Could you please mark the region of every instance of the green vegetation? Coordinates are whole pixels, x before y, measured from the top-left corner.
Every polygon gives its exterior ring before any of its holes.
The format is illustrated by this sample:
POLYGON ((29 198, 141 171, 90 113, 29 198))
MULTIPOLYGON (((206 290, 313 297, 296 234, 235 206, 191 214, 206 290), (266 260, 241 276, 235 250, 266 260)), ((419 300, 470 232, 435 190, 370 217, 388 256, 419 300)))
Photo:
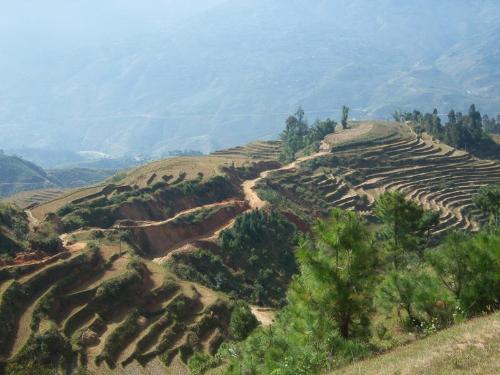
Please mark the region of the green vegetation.
POLYGON ((310 374, 340 367, 348 363, 405 342, 400 332, 407 332, 423 337, 468 318, 498 310, 500 301, 500 234, 494 230, 473 235, 451 234, 440 247, 430 249, 426 239, 430 214, 394 193, 383 195, 376 203, 377 211, 384 225, 374 233, 359 216, 351 212, 333 211, 331 218, 316 225, 311 236, 301 241, 297 255, 300 273, 294 277, 288 291, 288 302, 271 328, 258 328, 242 343, 232 343, 220 349, 219 355, 227 361, 227 373, 284 374, 310 374))
POLYGON ((10 204, 4 204, 0 203, 0 256, 11 256, 18 252, 23 251, 27 248, 27 235, 29 231, 28 222, 26 214, 15 206, 10 204))
POLYGON ((193 212, 179 217, 174 220, 174 223, 179 224, 193 224, 200 223, 215 215, 220 211, 229 207, 227 206, 216 206, 214 207, 204 208, 193 212))
MULTIPOLYGON (((339 369, 353 361, 384 352, 451 327, 460 322, 500 309, 498 208, 499 200, 498 185, 479 187, 497 181, 497 167, 492 161, 481 161, 415 137, 406 138, 401 129, 411 127, 389 123, 397 131, 374 141, 372 133, 357 143, 290 168, 272 172, 256 186, 272 207, 231 216, 236 220, 214 240, 213 233, 226 224, 209 221, 219 209, 244 208, 227 200, 242 199, 241 180, 256 179, 263 170, 279 168, 279 163, 271 160, 240 166, 220 165, 215 172, 226 175, 212 177, 207 168, 201 172, 191 169, 178 173, 162 172, 143 175, 148 187, 107 185, 73 199, 58 212, 67 229, 87 226, 108 227, 121 218, 142 228, 125 231, 94 228, 66 234, 72 250, 37 263, 8 266, 0 270, 0 354, 8 358, 0 372, 17 373, 75 372, 74 365, 125 366, 135 361, 143 365, 156 358, 171 368, 186 365, 194 375, 221 370, 230 373, 313 374, 339 369), (156 237, 154 222, 172 224, 179 228, 179 248, 168 255, 168 266, 181 280, 152 262, 122 252, 121 241, 141 241, 139 230, 158 244, 160 254, 169 238, 156 237), (200 227, 200 223, 214 225, 202 238, 182 230, 200 227), (483 224, 482 231, 473 235, 460 232, 444 236, 450 227, 473 231, 483 224), (450 185, 444 184, 451 166, 465 166, 462 174, 450 175, 450 185), (80 245, 89 240, 101 245, 79 255, 80 245), (416 202, 429 202, 441 212, 427 211, 416 202), (370 197, 395 188, 407 193, 382 193, 374 203, 370 197), (282 308, 276 316, 274 309, 249 307, 253 305, 282 308), (300 237, 293 222, 305 233, 300 237), (416 201, 406 201, 406 194, 416 201)), ((52 254, 60 250, 61 242, 49 222, 59 223, 55 214, 40 225, 28 225, 28 215, 13 206, 1 206, 0 211, 0 233, 24 249, 32 248, 52 254)), ((293 157, 311 153, 328 127, 308 126, 300 110, 289 128, 302 131, 301 146, 293 157)), ((437 129, 442 125, 435 117, 428 123, 437 129)), ((134 247, 135 254, 141 254, 141 246, 134 247)))
POLYGON ((77 256, 44 269, 22 284, 15 281, 4 292, 0 305, 0 353, 9 350, 17 328, 17 324, 19 316, 27 306, 31 302, 39 295, 49 288, 50 284, 56 280, 66 277, 71 272, 78 274, 87 273, 94 268, 99 261, 100 257, 97 249, 90 249, 88 252, 82 253, 77 256))
POLYGON ((320 141, 324 139, 325 136, 334 132, 336 125, 335 121, 328 119, 322 121, 318 120, 313 126, 309 127, 307 121, 304 117, 304 111, 300 107, 295 114, 286 120, 286 128, 281 135, 281 138, 283 142, 283 148, 279 159, 284 162, 288 162, 292 161, 296 158, 296 154, 301 150, 311 151, 309 150, 318 151, 319 149, 320 141))
POLYGON ((373 292, 376 273, 377 253, 366 226, 356 214, 335 211, 331 219, 316 226, 313 239, 304 239, 299 248, 298 261, 301 270, 290 286, 288 294, 288 304, 279 315, 276 323, 268 329, 264 328, 256 330, 242 345, 234 345, 233 352, 237 353, 238 359, 231 362, 228 372, 237 374, 241 372, 269 374, 273 373, 288 374, 306 374, 317 373, 346 356, 361 357, 367 353, 368 347, 361 339, 366 337, 369 324, 369 314, 372 307, 371 298, 373 292))
POLYGON ((428 262, 432 265, 442 283, 454 296, 462 311, 469 317, 484 312, 491 312, 500 309, 500 235, 498 231, 491 234, 481 233, 471 237, 464 234, 452 234, 447 238, 442 246, 437 249, 427 253, 428 262))
POLYGON ((138 309, 136 309, 128 315, 124 322, 121 323, 110 335, 106 341, 103 350, 96 359, 97 364, 105 360, 110 368, 114 368, 116 360, 119 354, 124 348, 129 339, 134 337, 139 333, 140 329, 138 322, 138 318, 140 317, 140 313, 138 309))
MULTIPOLYGON (((241 293, 242 291, 244 280, 231 272, 231 269, 225 265, 221 257, 206 250, 198 250, 186 254, 178 255, 174 255, 173 260, 168 266, 179 276, 184 279, 200 283, 216 290, 230 292, 232 291, 241 293)), ((244 294, 248 295, 248 292, 244 294)))
POLYGON ((29 341, 13 361, 8 364, 5 371, 6 375, 27 374, 25 375, 53 374, 55 369, 68 369, 74 358, 75 354, 72 350, 69 341, 60 334, 57 329, 53 328, 44 333, 37 334, 30 337, 29 341))
POLYGON ((489 119, 485 122, 480 113, 473 103, 469 109, 468 113, 465 115, 460 112, 456 112, 452 109, 448 114, 448 121, 443 125, 436 109, 431 113, 422 114, 421 112, 416 110, 412 112, 395 112, 393 116, 398 121, 410 121, 416 124, 416 131, 420 132, 424 131, 436 138, 455 148, 462 149, 473 153, 479 156, 484 156, 498 158, 498 146, 488 135, 487 127, 491 125, 489 119))
POLYGON ((199 375, 203 374, 207 371, 218 366, 220 362, 217 358, 201 352, 195 352, 188 362, 188 367, 192 375, 199 375))
POLYGON ((31 249, 45 252, 49 254, 54 254, 59 252, 63 249, 62 242, 51 224, 45 223, 36 228, 33 232, 29 234, 28 239, 29 245, 31 249))
POLYGON ((474 202, 477 207, 487 216, 489 220, 489 224, 495 227, 499 227, 500 223, 500 186, 494 185, 482 187, 474 198, 474 202))
POLYGON ((385 240, 387 255, 392 261, 396 268, 408 263, 408 258, 416 255, 422 258, 424 249, 430 244, 430 230, 439 223, 439 213, 425 210, 419 205, 413 201, 407 201, 404 194, 400 192, 386 192, 380 196, 375 205, 375 213, 384 225, 383 229, 380 234, 385 240))
POLYGON ((347 129, 348 125, 348 120, 350 109, 350 108, 344 105, 342 108, 342 117, 341 121, 342 127, 343 129, 347 129))
POLYGON ((186 181, 173 182, 170 186, 166 181, 159 182, 150 187, 139 189, 130 189, 107 196, 101 195, 92 199, 86 199, 81 202, 65 205, 57 211, 67 231, 74 230, 84 227, 91 227, 108 228, 113 225, 115 221, 121 218, 120 207, 126 203, 132 203, 141 206, 146 206, 150 212, 152 206, 156 207, 152 215, 162 217, 173 215, 181 210, 195 206, 203 205, 224 200, 236 194, 235 188, 229 179, 223 176, 215 176, 203 182, 203 175, 199 175, 197 179, 186 181))
POLYGON ((453 315, 456 311, 455 301, 450 293, 443 287, 435 276, 419 268, 413 268, 406 270, 389 272, 377 288, 377 304, 386 314, 390 315, 395 309, 404 328, 409 331, 413 331, 426 332, 426 330, 434 330, 443 328, 453 323, 453 315))
POLYGON ((175 255, 169 265, 172 270, 182 277, 190 280, 199 282, 211 288, 229 293, 235 297, 244 299, 250 302, 267 306, 278 306, 283 305, 287 286, 296 270, 296 265, 293 252, 297 240, 295 227, 275 211, 268 212, 256 210, 238 217, 233 227, 222 232, 219 239, 219 250, 214 254, 203 250, 192 253, 175 255))
POLYGON ((461 323, 420 340, 363 361, 356 362, 349 366, 334 371, 330 374, 353 375, 385 375, 404 374, 427 375, 470 375, 497 374, 500 369, 500 362, 498 358, 498 351, 500 347, 500 312, 480 317, 461 323))
POLYGON ((255 317, 252 313, 250 307, 246 303, 242 301, 237 301, 234 306, 229 325, 229 332, 232 339, 239 341, 243 340, 257 327, 259 323, 255 317))

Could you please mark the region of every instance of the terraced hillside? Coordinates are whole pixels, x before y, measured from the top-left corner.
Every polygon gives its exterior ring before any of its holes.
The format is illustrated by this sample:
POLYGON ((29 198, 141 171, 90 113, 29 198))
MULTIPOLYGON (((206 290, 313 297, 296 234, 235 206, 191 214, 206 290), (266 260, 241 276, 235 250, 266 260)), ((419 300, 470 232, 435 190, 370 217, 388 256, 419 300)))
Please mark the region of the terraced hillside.
MULTIPOLYGON (((105 373, 115 368, 122 369, 139 363, 145 366, 159 355, 166 365, 179 358, 185 361, 196 349, 212 353, 217 349, 226 332, 227 322, 230 315, 230 304, 227 299, 203 287, 178 280, 163 268, 151 262, 135 257, 127 247, 117 243, 110 236, 98 245, 75 251, 67 251, 37 267, 33 265, 11 267, 2 273, 1 289, 0 318, 2 322, 1 347, 1 357, 18 359, 29 354, 34 342, 49 337, 55 337, 69 346, 72 356, 67 361, 67 366, 84 365, 97 373, 105 373)), ((82 232, 78 235, 80 243, 88 242, 88 233, 82 232)))
POLYGON ((240 146, 228 149, 217 151, 211 154, 213 155, 229 157, 240 157, 242 156, 257 160, 275 160, 279 157, 281 142, 277 141, 270 141, 268 142, 257 142, 251 143, 245 146, 240 146))
POLYGON ((17 193, 3 200, 11 202, 22 208, 36 207, 36 206, 52 201, 57 198, 65 194, 65 189, 46 189, 42 190, 36 190, 25 192, 17 193))
POLYGON ((477 159, 462 151, 452 149, 445 145, 435 143, 429 137, 418 138, 414 135, 403 137, 395 135, 372 140, 355 142, 347 145, 331 144, 331 153, 304 163, 298 168, 290 170, 282 170, 271 174, 258 185, 262 195, 270 197, 275 203, 296 208, 296 212, 310 212, 324 213, 333 207, 360 211, 370 217, 374 199, 385 191, 399 190, 405 193, 407 198, 415 200, 425 208, 440 211, 440 225, 435 229, 434 234, 438 235, 454 229, 474 231, 478 229, 478 223, 484 219, 472 202, 473 197, 483 185, 500 184, 500 164, 494 161, 477 159))
POLYGON ((119 174, 99 185, 90 187, 72 190, 58 196, 52 200, 42 202, 32 210, 35 217, 42 219, 50 212, 54 212, 66 205, 100 195, 108 195, 108 191, 117 187, 121 189, 137 189, 151 187, 158 183, 165 183, 172 184, 195 179, 201 177, 205 181, 210 178, 221 174, 225 168, 234 167, 238 168, 258 162, 271 161, 276 161, 279 154, 279 142, 257 142, 241 147, 236 152, 229 150, 223 150, 208 156, 182 157, 176 157, 153 162, 147 165, 119 174))
MULTIPOLYGON (((66 251, 43 260, 0 269, 0 360, 18 361, 29 356, 34 347, 45 340, 56 341, 67 349, 60 361, 68 367, 84 366, 96 373, 187 373, 186 362, 196 352, 214 353, 227 336, 232 303, 228 296, 174 275, 163 263, 201 249, 217 253, 222 231, 233 227, 241 215, 257 209, 275 208, 303 231, 314 217, 325 216, 332 207, 362 212, 369 220, 375 220, 372 210, 375 198, 384 191, 399 190, 426 207, 440 211, 441 221, 433 233, 438 236, 452 229, 476 230, 483 216, 472 205, 472 198, 481 186, 500 183, 500 165, 492 161, 476 159, 467 154, 436 143, 427 137, 418 138, 407 125, 392 123, 356 123, 351 128, 326 137, 318 153, 304 156, 287 166, 276 162, 280 149, 279 142, 257 142, 244 147, 221 151, 205 157, 173 158, 136 169, 104 185, 77 190, 31 209, 32 225, 49 220, 60 232, 66 251)), ((219 265, 223 271, 234 272, 233 279, 240 276, 235 270, 219 265)), ((266 315, 261 322, 267 324, 270 318, 266 315)))

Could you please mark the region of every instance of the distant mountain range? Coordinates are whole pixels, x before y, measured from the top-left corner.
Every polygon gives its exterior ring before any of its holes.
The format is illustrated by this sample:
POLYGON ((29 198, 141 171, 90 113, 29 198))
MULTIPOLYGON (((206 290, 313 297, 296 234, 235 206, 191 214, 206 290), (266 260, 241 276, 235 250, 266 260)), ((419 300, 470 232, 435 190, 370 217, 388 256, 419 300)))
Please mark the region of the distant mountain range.
POLYGON ((0 54, 0 131, 9 136, 0 138, 0 147, 23 153, 27 147, 44 151, 38 160, 42 160, 55 150, 94 151, 120 157, 143 155, 158 157, 176 149, 192 149, 207 152, 252 140, 277 138, 287 114, 302 105, 309 119, 331 116, 338 119, 341 106, 347 103, 352 109, 352 116, 359 118, 387 118, 394 110, 431 109, 437 107, 443 112, 453 108, 464 110, 474 102, 483 113, 500 114, 500 2, 493 0, 398 1, 394 0, 319 0, 314 2, 303 0, 221 0, 208 3, 202 8, 194 6, 191 12, 185 8, 179 20, 168 16, 168 27, 102 41, 81 48, 53 45, 46 39, 34 51, 4 48, 0 54))

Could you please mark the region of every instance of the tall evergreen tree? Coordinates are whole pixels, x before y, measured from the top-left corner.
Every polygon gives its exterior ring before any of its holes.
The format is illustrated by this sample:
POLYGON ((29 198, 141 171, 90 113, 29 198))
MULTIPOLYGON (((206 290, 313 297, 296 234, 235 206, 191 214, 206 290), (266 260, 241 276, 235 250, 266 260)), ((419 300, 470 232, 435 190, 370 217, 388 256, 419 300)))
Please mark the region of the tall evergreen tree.
POLYGON ((407 201, 404 194, 400 192, 386 192, 377 199, 375 206, 375 212, 377 216, 384 224, 383 234, 388 241, 387 242, 390 259, 397 268, 407 263, 409 257, 415 254, 421 257, 423 256, 423 251, 429 240, 429 234, 432 228, 436 226, 439 222, 439 215, 437 212, 427 211, 413 201, 407 201))
POLYGON ((343 129, 347 129, 348 125, 348 120, 350 109, 350 108, 344 105, 342 108, 342 115, 341 122, 343 129))
POLYGON ((496 227, 500 226, 500 186, 489 185, 481 188, 474 198, 474 203, 484 214, 488 216, 490 224, 496 227))
POLYGON ((482 124, 482 120, 480 112, 476 110, 475 104, 472 104, 469 109, 468 117, 467 120, 467 124, 468 130, 470 134, 471 140, 473 144, 479 143, 481 141, 483 134, 482 124))
POLYGON ((361 332, 365 332, 369 321, 368 316, 372 306, 372 298, 376 275, 377 253, 366 225, 356 213, 334 210, 330 219, 326 221, 318 223, 314 229, 314 239, 302 241, 298 253, 298 260, 301 274, 291 287, 290 302, 291 306, 306 306, 309 310, 318 312, 317 318, 334 321, 341 336, 346 339, 352 337, 361 332))

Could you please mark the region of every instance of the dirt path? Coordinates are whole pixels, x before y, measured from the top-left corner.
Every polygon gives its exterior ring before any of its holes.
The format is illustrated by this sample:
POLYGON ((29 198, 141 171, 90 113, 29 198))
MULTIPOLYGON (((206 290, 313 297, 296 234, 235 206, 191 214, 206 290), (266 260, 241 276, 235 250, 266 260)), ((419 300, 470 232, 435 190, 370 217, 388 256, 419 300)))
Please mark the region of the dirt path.
POLYGON ((119 224, 114 226, 113 228, 120 229, 125 228, 144 228, 156 226, 161 226, 173 222, 183 216, 203 210, 212 208, 228 206, 234 204, 238 204, 243 203, 239 200, 233 199, 214 203, 196 207, 186 210, 182 211, 178 213, 174 216, 168 219, 161 221, 138 221, 134 222, 138 225, 125 225, 119 224))
POLYGON ((19 321, 17 330, 13 346, 10 355, 7 357, 11 358, 15 356, 24 346, 27 342, 31 334, 31 324, 33 313, 37 307, 38 303, 43 296, 48 292, 50 288, 49 288, 39 295, 37 295, 33 301, 21 315, 19 321))
MULTIPOLYGON (((280 168, 263 171, 256 179, 244 181, 241 186, 244 194, 245 200, 248 204, 251 210, 258 209, 262 209, 266 207, 268 203, 260 198, 258 194, 254 190, 257 184, 274 172, 284 171, 297 169, 304 162, 331 154, 330 149, 334 144, 343 142, 369 132, 374 125, 370 123, 364 123, 353 129, 347 129, 329 136, 328 147, 322 146, 319 152, 312 155, 299 158, 291 163, 280 168)), ((191 243, 201 240, 215 241, 222 230, 230 228, 234 225, 234 219, 209 235, 193 239, 188 240, 180 244, 165 256, 153 260, 155 263, 162 264, 171 259, 174 254, 190 252, 196 248, 191 243)), ((179 213, 169 222, 175 218, 190 212, 195 212, 200 209, 220 205, 227 204, 222 202, 215 204, 196 208, 179 213)))
POLYGON ((30 229, 32 229, 32 230, 36 227, 40 225, 40 221, 36 218, 33 215, 31 211, 32 210, 25 210, 25 212, 27 216, 30 229))
MULTIPOLYGON (((194 251, 198 249, 194 244, 194 242, 201 241, 206 241, 213 242, 217 241, 221 232, 225 230, 233 227, 236 221, 236 217, 230 220, 230 221, 214 231, 214 232, 206 235, 186 240, 179 244, 174 248, 170 250, 168 254, 162 257, 155 258, 152 260, 154 263, 162 265, 172 258, 175 254, 189 253, 194 251)), ((248 210, 241 213, 242 214, 248 212, 248 210)))
POLYGON ((74 235, 80 232, 81 231, 75 231, 77 232, 67 233, 63 234, 59 236, 62 242, 64 247, 69 251, 73 253, 82 251, 86 248, 87 244, 86 242, 81 242, 83 241, 72 243, 70 243, 70 236, 74 235))
POLYGON ((274 321, 277 313, 276 310, 269 308, 264 308, 256 306, 251 306, 251 309, 252 313, 260 323, 263 327, 270 326, 274 321))
POLYGON ((246 200, 252 209, 261 209, 267 206, 268 202, 262 200, 254 190, 254 189, 258 182, 268 177, 271 173, 275 172, 291 170, 297 169, 300 164, 309 160, 328 155, 331 153, 327 151, 320 151, 320 152, 307 156, 300 158, 289 164, 280 168, 263 171, 259 176, 259 177, 253 180, 246 180, 242 185, 243 190, 246 200))

